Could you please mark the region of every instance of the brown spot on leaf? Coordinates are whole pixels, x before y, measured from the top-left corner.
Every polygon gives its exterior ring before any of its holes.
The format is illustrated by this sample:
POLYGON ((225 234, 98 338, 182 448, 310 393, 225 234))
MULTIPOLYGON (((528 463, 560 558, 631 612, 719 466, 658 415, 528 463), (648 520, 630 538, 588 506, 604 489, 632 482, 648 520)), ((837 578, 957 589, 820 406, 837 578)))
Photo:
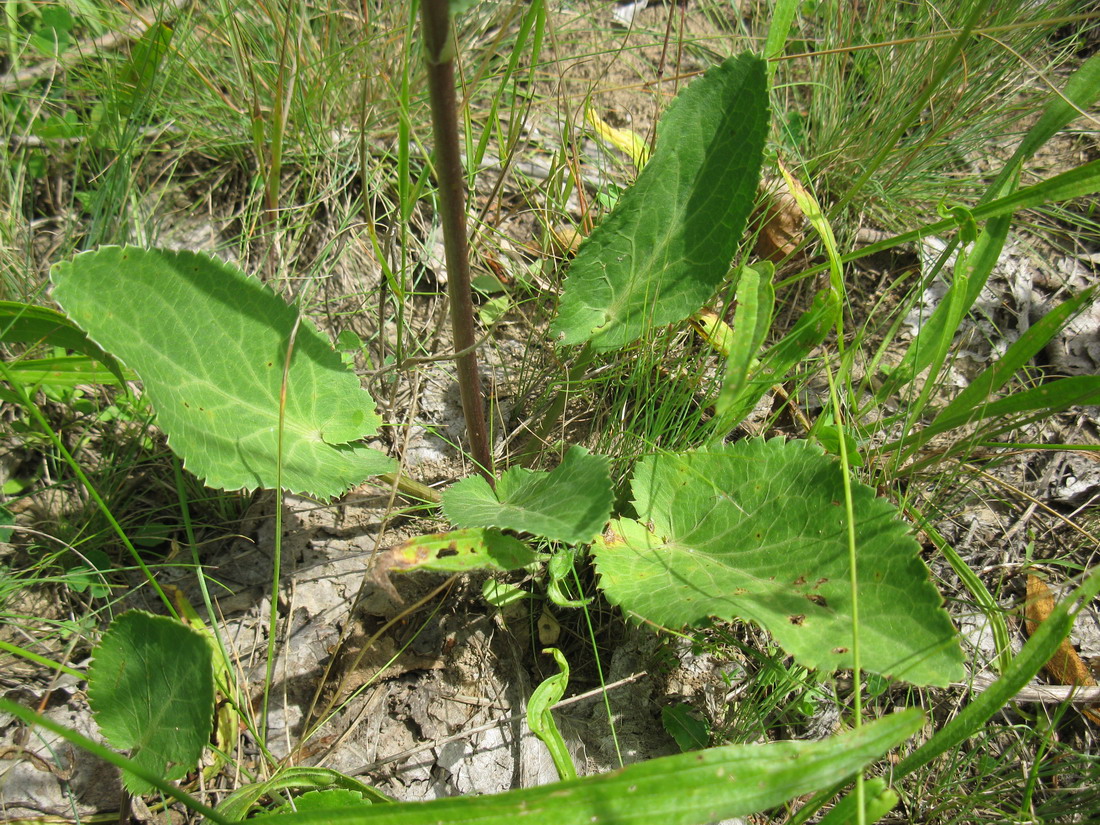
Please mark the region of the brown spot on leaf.
POLYGON ((832 650, 832 652, 837 655, 841 655, 845 654, 850 650, 846 647, 837 647, 832 650))
POLYGON ((455 556, 459 554, 458 548, 456 542, 451 542, 448 546, 439 550, 438 554, 438 558, 446 558, 455 556))
POLYGON ((808 594, 805 598, 814 604, 820 607, 828 607, 827 602, 825 598, 817 594, 808 594))
POLYGON ((794 614, 796 615, 789 616, 788 620, 792 625, 799 626, 803 625, 805 618, 805 614, 794 614))

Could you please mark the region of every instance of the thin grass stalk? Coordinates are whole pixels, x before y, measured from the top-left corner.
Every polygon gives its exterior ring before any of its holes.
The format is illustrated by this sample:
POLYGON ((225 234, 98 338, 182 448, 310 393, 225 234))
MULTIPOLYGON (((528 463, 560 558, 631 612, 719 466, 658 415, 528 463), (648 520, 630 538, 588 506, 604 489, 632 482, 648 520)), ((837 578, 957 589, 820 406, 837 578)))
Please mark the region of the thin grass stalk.
POLYGON ((423 32, 435 147, 436 172, 438 177, 440 212, 443 230, 448 274, 447 286, 454 344, 460 394, 472 456, 479 472, 492 483, 493 473, 475 346, 476 342, 466 223, 464 177, 460 153, 454 73, 455 44, 452 36, 447 0, 424 0, 421 5, 423 32))
POLYGON ((951 46, 938 63, 931 78, 905 115, 886 139, 882 143, 880 148, 859 177, 831 209, 829 217, 834 217, 849 204, 856 195, 879 169, 893 151, 898 141, 925 109, 926 105, 958 59, 978 22, 985 13, 992 0, 980 0, 971 11, 951 46))
POLYGON ((4 361, 0 359, 0 375, 16 395, 19 405, 27 410, 79 481, 120 540, 131 557, 172 617, 178 619, 178 613, 152 571, 145 562, 132 543, 91 480, 84 472, 55 430, 50 425, 39 407, 27 393, 21 381, 14 376, 4 361))

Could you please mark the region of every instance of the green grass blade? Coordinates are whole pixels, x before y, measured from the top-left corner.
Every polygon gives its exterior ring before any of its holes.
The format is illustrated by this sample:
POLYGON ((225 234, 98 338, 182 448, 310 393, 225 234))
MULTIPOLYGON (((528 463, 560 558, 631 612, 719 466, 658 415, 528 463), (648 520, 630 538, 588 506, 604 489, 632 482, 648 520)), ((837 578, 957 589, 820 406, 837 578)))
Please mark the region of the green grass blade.
POLYGON ((803 0, 777 0, 773 10, 764 49, 764 58, 768 61, 767 68, 767 76, 770 84, 774 76, 778 66, 776 59, 783 53, 794 18, 803 0))
MULTIPOLYGON (((995 401, 979 410, 983 418, 999 417, 1040 410, 1052 413, 1065 409, 1070 406, 1086 406, 1100 404, 1100 376, 1077 376, 1060 379, 995 401)), ((967 410, 935 422, 929 429, 937 433, 960 426, 969 420, 972 412, 967 410)))
POLYGON ((116 374, 101 366, 98 361, 84 356, 60 356, 49 358, 16 360, 10 364, 11 376, 26 386, 49 386, 57 388, 71 388, 81 384, 124 385, 116 374))
MULTIPOLYGON (((1011 214, 1018 210, 1035 207, 1092 194, 1100 190, 1100 158, 985 204, 977 206, 970 211, 970 217, 979 222, 1002 215, 1011 214)), ((958 226, 958 220, 952 217, 870 244, 842 257, 841 262, 846 263, 933 235, 954 231, 958 226)), ((826 269, 830 264, 819 264, 800 273, 796 278, 803 279, 826 269)))
POLYGON ((917 420, 938 385, 937 379, 946 364, 951 345, 964 317, 976 301, 1000 257, 1011 223, 1011 216, 1000 216, 989 221, 971 250, 965 254, 960 253, 955 269, 955 276, 944 298, 913 339, 901 362, 877 394, 882 398, 890 397, 927 368, 931 368, 928 377, 923 384, 919 398, 911 407, 909 420, 917 420))
POLYGON ((1055 93, 1039 121, 1034 124, 1009 160, 987 190, 990 196, 998 195, 1008 187, 1018 168, 1029 159, 1052 137, 1083 111, 1088 109, 1100 96, 1100 54, 1094 54, 1070 76, 1061 94, 1055 93))
MULTIPOLYGON (((1074 406, 1100 405, 1100 376, 1076 376, 1056 380, 1028 390, 1013 394, 985 405, 962 409, 950 417, 940 415, 931 424, 909 438, 890 443, 882 447, 880 452, 888 453, 905 444, 909 455, 937 435, 965 425, 993 418, 1016 416, 1026 413, 1052 414, 1074 406)), ((1008 422, 1006 427, 1016 426, 1023 422, 1008 422)))
POLYGON ((18 302, 0 301, 0 342, 59 347, 83 354, 100 362, 117 378, 119 384, 124 384, 128 379, 117 359, 105 352, 63 314, 52 309, 18 302))
POLYGON ((1064 302, 1045 315, 1014 342, 1000 359, 971 381, 970 385, 939 412, 932 424, 942 420, 954 420, 977 411, 978 407, 991 395, 1000 389, 1032 358, 1084 307, 1095 300, 1097 287, 1092 287, 1064 302))
POLYGON ((997 669, 1002 674, 1008 671, 1012 663, 1012 651, 1008 627, 1004 617, 1004 610, 982 580, 935 527, 929 519, 913 508, 906 508, 906 515, 923 530, 938 550, 942 553, 958 576, 976 600, 984 615, 988 619, 996 650, 996 657, 995 661, 997 669))

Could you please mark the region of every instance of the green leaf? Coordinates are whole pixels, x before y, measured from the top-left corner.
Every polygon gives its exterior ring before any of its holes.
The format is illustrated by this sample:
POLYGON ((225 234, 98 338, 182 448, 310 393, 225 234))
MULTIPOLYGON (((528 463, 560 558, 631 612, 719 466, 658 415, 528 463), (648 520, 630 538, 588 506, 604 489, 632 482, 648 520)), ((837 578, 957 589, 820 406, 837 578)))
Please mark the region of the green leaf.
MULTIPOLYGON (((15 302, 0 301, 0 341, 9 343, 16 342, 31 346, 40 345, 61 348, 83 354, 103 364, 121 384, 126 382, 126 378, 118 361, 95 344, 74 324, 64 314, 48 308, 15 302)), ((20 361, 10 365, 16 370, 20 361)))
POLYGON ((1091 287, 1061 304, 1034 323, 1009 348, 1000 359, 972 381, 961 393, 941 410, 933 421, 933 427, 939 420, 952 421, 971 414, 983 418, 981 408, 987 398, 1002 387, 1033 357, 1038 354, 1063 327, 1080 311, 1095 300, 1097 287, 1091 287))
POLYGON ((120 76, 119 114, 125 118, 129 118, 137 108, 146 102, 152 95, 157 74, 164 58, 168 54, 174 31, 164 23, 155 22, 145 31, 141 37, 131 48, 130 56, 124 65, 120 76))
POLYGON ((641 337, 653 327, 680 321, 695 312, 710 296, 727 273, 751 207, 759 179, 768 115, 764 62, 748 53, 727 60, 688 86, 670 106, 660 125, 654 154, 611 213, 581 246, 565 283, 559 311, 553 327, 566 345, 590 341, 596 350, 616 349, 641 337))
MULTIPOLYGON (((598 541, 594 550, 602 587, 609 600, 635 616, 670 628, 700 623, 711 617, 750 619, 768 630, 779 644, 802 665, 832 671, 852 667, 852 597, 841 466, 807 442, 753 440, 682 455, 662 455, 645 458, 637 466, 631 483, 639 520, 615 520, 607 537, 598 541)), ((889 503, 876 497, 871 488, 853 481, 862 667, 872 672, 924 685, 944 685, 963 676, 961 652, 952 626, 919 555, 919 546, 889 503)))
POLYGON ((372 803, 387 803, 392 801, 389 797, 356 779, 326 768, 293 766, 282 769, 273 777, 265 781, 247 784, 238 788, 218 804, 217 811, 224 819, 231 821, 243 821, 263 797, 290 791, 301 793, 305 796, 312 792, 326 792, 332 790, 340 790, 354 794, 358 799, 345 807, 360 806, 372 803))
POLYGON ((517 585, 488 578, 482 584, 482 597, 490 605, 497 608, 504 608, 523 600, 531 598, 531 594, 517 585))
POLYGON ((902 387, 931 366, 932 370, 923 382, 920 399, 913 406, 909 416, 915 419, 923 409, 937 384, 936 379, 946 363, 951 345, 965 315, 973 307, 1000 257, 1011 223, 1011 214, 990 219, 970 252, 958 254, 954 276, 947 293, 911 342, 900 363, 894 368, 877 393, 880 399, 891 397, 902 387))
POLYGON ((1022 164, 1032 157, 1047 141, 1084 111, 1088 110, 1100 95, 1100 54, 1093 54, 1070 77, 1061 92, 1054 90, 1041 118, 1032 125, 1012 156, 989 187, 988 194, 995 198, 1005 193, 1022 164))
POLYGON ((896 806, 899 800, 898 795, 888 787, 885 780, 879 776, 866 780, 864 788, 864 798, 865 804, 862 820, 859 816, 857 795, 851 794, 844 797, 819 821, 819 825, 852 825, 859 822, 872 823, 878 822, 896 806))
POLYGON ((706 721, 698 717, 689 704, 680 703, 675 705, 662 707, 661 712, 662 723, 665 729, 674 739, 682 752, 696 751, 706 747, 710 740, 710 729, 706 721))
POLYGON ((371 399, 322 333, 265 285, 224 261, 193 253, 106 247, 53 267, 54 296, 68 314, 98 345, 113 353, 138 373, 173 449, 183 458, 186 467, 212 487, 252 489, 277 486, 280 393, 287 348, 293 338, 293 354, 288 375, 283 440, 282 487, 320 497, 335 496, 366 478, 392 470, 394 461, 362 445, 347 443, 374 434, 380 422, 371 399))
POLYGON ((20 381, 24 386, 45 386, 68 389, 83 384, 92 384, 115 385, 120 383, 116 374, 102 367, 94 360, 84 356, 61 356, 52 358, 30 359, 16 361, 8 365, 11 379, 20 381))
MULTIPOLYGON (((213 730, 214 688, 211 650, 204 637, 175 620, 133 610, 116 618, 96 648, 88 676, 88 699, 102 733, 114 748, 130 750, 130 759, 141 767, 171 780, 180 779, 196 766, 213 730)), ((124 772, 125 786, 135 796, 151 792, 154 786, 128 772, 124 772)))
MULTIPOLYGON (((330 790, 310 791, 281 806, 272 813, 309 812, 316 812, 323 815, 325 811, 344 809, 355 806, 368 807, 374 804, 358 792, 340 788, 328 789, 330 790)), ((261 814, 254 819, 264 819, 271 814, 261 814)))
POLYGON ((722 387, 715 405, 719 416, 724 416, 739 397, 747 384, 749 372, 770 328, 775 298, 773 282, 774 266, 767 261, 753 266, 742 267, 737 290, 737 303, 722 387))
POLYGON ((497 825, 599 825, 696 825, 751 814, 779 805, 799 795, 841 782, 920 729, 924 718, 915 708, 891 715, 855 730, 817 742, 780 742, 761 745, 737 745, 655 759, 606 774, 488 796, 444 798, 425 803, 400 803, 335 811, 288 814, 276 818, 286 825, 422 825, 426 823, 497 825))
POLYGON ((806 310, 784 338, 770 348, 763 354, 736 396, 728 401, 725 414, 715 418, 714 434, 719 440, 723 440, 730 430, 750 414, 763 395, 775 384, 783 381, 791 369, 803 361, 824 339, 837 322, 841 306, 839 297, 833 289, 827 288, 816 293, 810 308, 806 310))
POLYGON ((469 477, 456 483, 442 493, 443 511, 454 524, 464 527, 494 527, 519 531, 570 544, 586 543, 604 528, 611 511, 613 498, 608 457, 591 454, 579 446, 572 446, 554 471, 533 471, 516 466, 504 472, 494 489, 480 476, 469 477))
POLYGON ((777 58, 783 54, 788 36, 795 16, 802 0, 777 0, 771 13, 771 17, 764 49, 764 56, 768 62, 767 66, 769 83, 773 78, 778 66, 777 58))
POLYGON ((1073 406, 1092 406, 1100 404, 1100 376, 1076 376, 1051 381, 1038 387, 1010 395, 972 410, 961 410, 953 416, 939 416, 922 432, 922 436, 931 436, 969 423, 979 418, 985 419, 1039 411, 1052 414, 1073 406))
MULTIPOLYGON (((995 200, 978 205, 971 209, 971 214, 975 221, 982 221, 1002 215, 1010 215, 1019 210, 1035 207, 1092 194, 1100 190, 1100 158, 1038 183, 1012 192, 995 200)), ((929 236, 939 235, 957 228, 955 219, 951 218, 933 223, 863 247, 842 257, 842 262, 846 263, 929 236)), ((799 276, 806 277, 823 268, 823 266, 808 269, 799 276)))

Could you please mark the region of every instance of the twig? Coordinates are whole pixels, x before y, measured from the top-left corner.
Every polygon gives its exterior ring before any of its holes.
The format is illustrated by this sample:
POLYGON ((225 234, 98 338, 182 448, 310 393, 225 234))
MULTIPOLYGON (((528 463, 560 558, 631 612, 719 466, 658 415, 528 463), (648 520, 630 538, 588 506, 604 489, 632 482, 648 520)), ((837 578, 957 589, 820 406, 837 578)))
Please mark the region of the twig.
MULTIPOLYGON (((1078 686, 1045 685, 1036 683, 1025 687, 1013 698, 1017 701, 1050 704, 1068 703, 1076 705, 1100 704, 1100 686, 1078 686)), ((969 687, 981 693, 998 679, 994 676, 975 675, 971 683, 957 683, 955 687, 969 687)))

